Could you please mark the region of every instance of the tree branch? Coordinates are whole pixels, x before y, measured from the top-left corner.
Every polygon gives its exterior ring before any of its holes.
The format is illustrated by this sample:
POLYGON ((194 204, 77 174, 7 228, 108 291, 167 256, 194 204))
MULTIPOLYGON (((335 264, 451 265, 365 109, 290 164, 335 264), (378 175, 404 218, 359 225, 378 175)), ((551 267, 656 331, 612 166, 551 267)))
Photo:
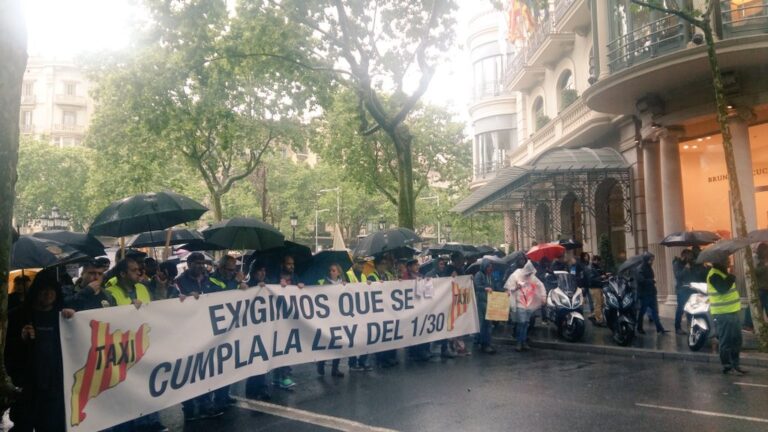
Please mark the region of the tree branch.
POLYGON ((630 0, 633 4, 653 10, 677 16, 682 19, 700 28, 704 26, 703 20, 699 20, 692 16, 680 10, 676 9, 672 9, 661 6, 647 2, 639 0, 630 0))

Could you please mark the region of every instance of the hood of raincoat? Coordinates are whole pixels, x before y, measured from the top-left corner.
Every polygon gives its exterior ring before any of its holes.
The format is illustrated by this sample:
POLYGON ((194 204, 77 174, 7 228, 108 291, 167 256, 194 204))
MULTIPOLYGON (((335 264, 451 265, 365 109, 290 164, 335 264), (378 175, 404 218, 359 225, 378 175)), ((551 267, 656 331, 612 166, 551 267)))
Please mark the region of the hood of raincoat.
POLYGON ((521 270, 521 274, 524 276, 528 276, 532 275, 536 273, 536 269, 532 261, 528 260, 525 265, 521 270))

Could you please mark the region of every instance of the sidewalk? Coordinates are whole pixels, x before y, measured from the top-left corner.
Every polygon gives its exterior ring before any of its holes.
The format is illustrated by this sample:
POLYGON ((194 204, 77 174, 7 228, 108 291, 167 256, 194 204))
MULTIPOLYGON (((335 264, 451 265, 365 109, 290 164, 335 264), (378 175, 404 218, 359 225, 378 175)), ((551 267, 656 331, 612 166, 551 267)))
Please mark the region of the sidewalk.
MULTIPOLYGON (((662 323, 670 332, 663 335, 656 335, 653 324, 645 323, 646 335, 637 334, 630 347, 619 346, 613 341, 611 331, 606 328, 594 326, 590 321, 586 321, 586 330, 582 341, 571 343, 557 337, 554 325, 544 324, 537 318, 536 325, 530 335, 530 345, 537 348, 590 353, 604 355, 612 355, 639 358, 649 358, 663 360, 677 360, 707 363, 719 365, 719 358, 717 352, 717 340, 711 337, 706 345, 698 352, 690 351, 687 344, 687 336, 674 334, 674 320, 662 318, 662 323)), ((753 333, 743 332, 743 349, 741 355, 741 362, 744 366, 768 368, 768 354, 757 352, 757 341, 753 333)), ((514 344, 515 340, 512 334, 511 325, 501 325, 494 329, 494 341, 500 344, 514 344)))

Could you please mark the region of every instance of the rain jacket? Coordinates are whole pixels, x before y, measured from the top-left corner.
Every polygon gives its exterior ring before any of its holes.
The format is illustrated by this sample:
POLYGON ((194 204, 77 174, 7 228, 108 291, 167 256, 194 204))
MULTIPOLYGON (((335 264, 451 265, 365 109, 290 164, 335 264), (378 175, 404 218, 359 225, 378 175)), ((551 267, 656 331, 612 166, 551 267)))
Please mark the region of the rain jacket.
POLYGON ((514 311, 519 308, 534 311, 541 307, 546 297, 546 291, 543 283, 535 276, 536 270, 532 262, 528 261, 524 267, 515 271, 505 283, 505 289, 511 294, 510 305, 510 309, 514 311))

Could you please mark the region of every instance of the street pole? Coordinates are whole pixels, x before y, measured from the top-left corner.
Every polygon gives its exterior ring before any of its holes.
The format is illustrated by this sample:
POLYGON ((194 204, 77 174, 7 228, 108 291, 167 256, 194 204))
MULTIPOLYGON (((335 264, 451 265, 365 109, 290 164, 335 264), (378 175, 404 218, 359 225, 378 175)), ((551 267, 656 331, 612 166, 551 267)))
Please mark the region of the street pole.
POLYGON ((341 191, 340 186, 338 186, 334 188, 325 189, 321 189, 317 194, 321 193, 333 191, 336 193, 337 209, 336 217, 336 221, 340 226, 340 197, 341 191))
POLYGON ((320 210, 315 210, 315 253, 317 253, 319 248, 318 235, 318 214, 324 212, 329 211, 329 209, 324 209, 320 210))

